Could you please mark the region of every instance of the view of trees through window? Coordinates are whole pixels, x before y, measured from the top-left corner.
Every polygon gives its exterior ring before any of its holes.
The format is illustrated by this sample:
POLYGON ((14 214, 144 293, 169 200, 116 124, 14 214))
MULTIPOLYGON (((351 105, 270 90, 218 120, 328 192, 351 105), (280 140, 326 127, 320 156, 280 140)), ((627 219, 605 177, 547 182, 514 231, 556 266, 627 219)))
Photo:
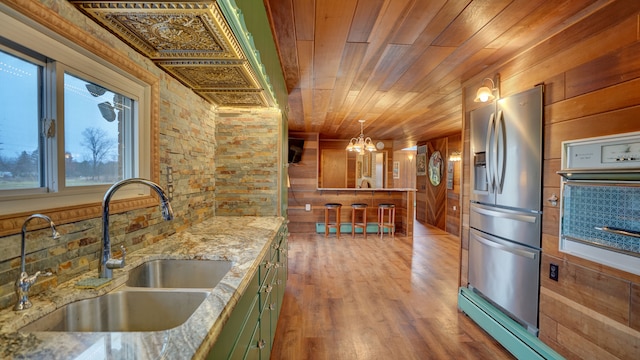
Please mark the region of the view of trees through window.
POLYGON ((47 187, 44 172, 57 167, 60 171, 64 164, 65 186, 80 186, 113 183, 127 176, 131 164, 133 133, 134 101, 125 96, 65 72, 63 89, 64 107, 64 117, 55 123, 49 120, 55 117, 43 111, 43 99, 48 94, 42 94, 44 65, 0 51, 0 106, 4 109, 0 116, 0 190, 47 187), (55 137, 59 141, 64 139, 64 162, 60 153, 57 160, 50 160, 45 152, 56 146, 46 146, 47 139, 55 137), (64 128, 64 136, 54 134, 64 128))
POLYGON ((66 186, 76 186, 106 183, 113 183, 123 178, 122 171, 124 143, 118 140, 123 138, 122 133, 130 121, 131 115, 132 101, 123 95, 116 93, 72 75, 65 74, 65 167, 66 186))

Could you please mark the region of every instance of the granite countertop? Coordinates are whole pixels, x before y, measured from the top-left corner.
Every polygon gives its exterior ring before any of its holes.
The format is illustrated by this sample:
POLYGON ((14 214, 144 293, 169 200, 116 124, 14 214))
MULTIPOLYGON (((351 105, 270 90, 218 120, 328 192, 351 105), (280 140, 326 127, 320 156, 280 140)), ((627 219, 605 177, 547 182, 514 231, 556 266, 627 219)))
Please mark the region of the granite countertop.
POLYGON ((173 235, 149 247, 128 254, 126 268, 114 270, 114 278, 107 286, 97 290, 77 289, 74 283, 84 278, 97 277, 97 269, 57 286, 41 295, 30 297, 33 307, 25 311, 15 312, 11 308, 0 311, 0 358, 41 359, 176 359, 205 358, 220 332, 225 321, 241 296, 259 265, 259 260, 268 250, 267 243, 275 237, 283 221, 281 217, 214 217, 187 230, 173 235), (184 324, 168 330, 149 332, 43 332, 23 333, 16 330, 32 321, 68 303, 105 294, 126 283, 128 271, 144 262, 155 259, 190 259, 231 260, 233 264, 231 269, 184 324))

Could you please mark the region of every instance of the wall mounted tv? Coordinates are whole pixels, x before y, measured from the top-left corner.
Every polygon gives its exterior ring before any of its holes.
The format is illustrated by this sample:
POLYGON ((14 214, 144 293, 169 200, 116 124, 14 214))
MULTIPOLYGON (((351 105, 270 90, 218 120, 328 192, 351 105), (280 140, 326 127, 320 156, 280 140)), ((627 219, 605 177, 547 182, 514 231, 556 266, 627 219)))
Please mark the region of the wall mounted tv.
POLYGON ((288 163, 298 163, 301 159, 304 147, 304 139, 288 138, 289 145, 288 158, 288 163))

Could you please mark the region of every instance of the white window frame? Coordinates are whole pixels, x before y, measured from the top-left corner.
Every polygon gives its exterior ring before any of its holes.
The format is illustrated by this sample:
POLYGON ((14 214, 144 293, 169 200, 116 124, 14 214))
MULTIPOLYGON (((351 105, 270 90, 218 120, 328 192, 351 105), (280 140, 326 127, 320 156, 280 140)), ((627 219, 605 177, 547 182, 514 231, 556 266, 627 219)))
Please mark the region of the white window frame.
MULTIPOLYGON (((54 86, 64 75, 64 71, 71 69, 69 73, 118 92, 137 101, 137 146, 134 157, 134 172, 131 177, 151 178, 151 85, 119 68, 43 27, 28 20, 22 21, 0 11, 0 24, 2 24, 2 36, 35 52, 55 60, 54 69, 47 66, 44 74, 46 86, 54 86)), ((53 169, 45 168, 48 191, 20 190, 7 190, 0 192, 0 215, 96 203, 101 201, 109 185, 102 185, 75 187, 64 187, 64 130, 63 123, 64 109, 63 98, 54 98, 56 114, 46 116, 56 120, 56 132, 54 137, 45 140, 47 162, 56 163, 53 169)), ((133 185, 120 189, 114 198, 121 199, 149 196, 149 188, 133 185)), ((52 114, 52 105, 42 104, 50 109, 45 109, 45 113, 52 114)))

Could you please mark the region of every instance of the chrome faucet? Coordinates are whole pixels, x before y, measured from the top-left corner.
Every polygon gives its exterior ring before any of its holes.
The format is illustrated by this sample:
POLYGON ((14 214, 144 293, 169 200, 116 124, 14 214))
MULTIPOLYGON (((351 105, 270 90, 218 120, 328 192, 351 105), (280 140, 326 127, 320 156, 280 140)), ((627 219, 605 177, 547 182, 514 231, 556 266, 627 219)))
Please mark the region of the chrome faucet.
POLYGON ((111 258, 111 245, 109 235, 109 204, 112 196, 119 188, 125 185, 136 183, 147 185, 157 193, 161 201, 162 213, 164 219, 169 220, 173 219, 173 211, 164 190, 157 184, 149 180, 138 178, 131 178, 122 180, 112 185, 105 193, 102 204, 102 226, 103 230, 102 237, 103 242, 101 258, 99 264, 99 278, 112 279, 112 269, 117 268, 121 268, 125 266, 126 251, 122 245, 122 257, 120 260, 111 258))
POLYGON ((44 272, 38 271, 33 275, 29 276, 25 270, 25 242, 27 227, 27 225, 32 219, 39 218, 46 220, 50 225, 52 232, 52 236, 55 240, 61 236, 57 231, 53 222, 48 216, 40 214, 33 214, 25 220, 22 227, 21 248, 21 269, 20 274, 15 284, 15 290, 17 297, 17 302, 13 309, 16 311, 26 310, 32 306, 32 304, 28 298, 28 292, 37 279, 39 275, 50 276, 52 272, 44 272))

